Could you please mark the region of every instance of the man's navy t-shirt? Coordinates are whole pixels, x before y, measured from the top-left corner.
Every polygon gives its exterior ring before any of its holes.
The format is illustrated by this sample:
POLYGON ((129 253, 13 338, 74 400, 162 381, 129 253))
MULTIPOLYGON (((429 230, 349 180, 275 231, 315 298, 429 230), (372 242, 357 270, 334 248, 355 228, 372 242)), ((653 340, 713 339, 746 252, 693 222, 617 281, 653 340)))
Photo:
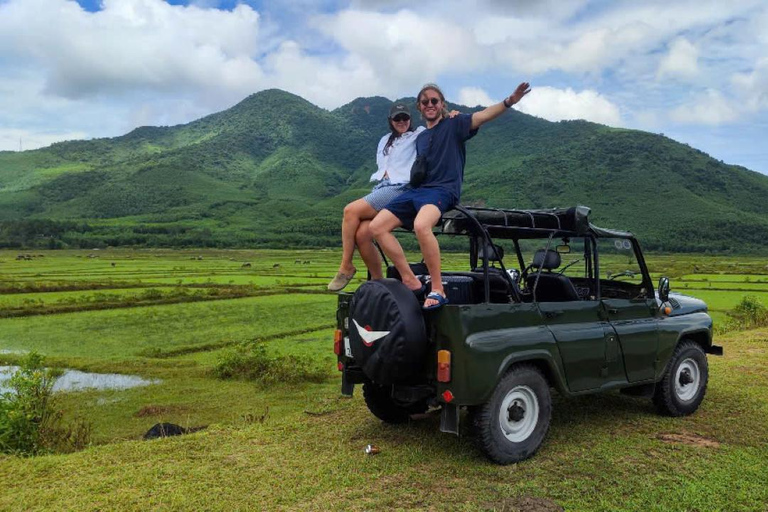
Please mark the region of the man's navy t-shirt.
POLYGON ((445 118, 434 127, 423 131, 416 139, 417 155, 426 155, 428 172, 427 179, 420 187, 426 188, 443 188, 452 194, 456 202, 460 200, 466 156, 465 142, 477 133, 477 129, 471 131, 471 114, 461 114, 453 118, 445 118))

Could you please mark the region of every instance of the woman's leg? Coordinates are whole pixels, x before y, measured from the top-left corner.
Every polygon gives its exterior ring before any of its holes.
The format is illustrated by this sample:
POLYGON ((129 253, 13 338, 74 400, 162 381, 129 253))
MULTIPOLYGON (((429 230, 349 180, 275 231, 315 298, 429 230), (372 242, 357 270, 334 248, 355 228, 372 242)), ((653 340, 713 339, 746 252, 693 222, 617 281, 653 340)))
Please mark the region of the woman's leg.
POLYGON ((382 279, 383 275, 381 265, 381 260, 378 250, 373 243, 373 237, 370 230, 370 220, 363 220, 360 224, 356 233, 355 239, 358 250, 370 273, 373 280, 382 279))
POLYGON ((353 256, 355 245, 355 235, 362 221, 372 219, 376 216, 377 212, 370 204, 363 199, 359 199, 348 204, 344 209, 342 228, 342 260, 339 268, 339 272, 349 275, 355 272, 355 268, 353 262, 353 256))

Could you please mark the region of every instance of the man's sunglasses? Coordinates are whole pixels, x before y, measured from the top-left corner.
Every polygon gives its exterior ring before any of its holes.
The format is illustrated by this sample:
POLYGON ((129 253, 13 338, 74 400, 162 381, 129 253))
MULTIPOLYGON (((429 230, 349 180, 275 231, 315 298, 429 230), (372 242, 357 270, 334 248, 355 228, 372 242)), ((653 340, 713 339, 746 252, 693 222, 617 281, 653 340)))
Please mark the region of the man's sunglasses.
POLYGON ((393 121, 397 122, 401 122, 408 121, 410 118, 411 117, 405 114, 398 114, 400 115, 396 115, 393 119, 393 121))
POLYGON ((438 104, 441 101, 437 98, 433 97, 428 99, 426 98, 421 100, 421 101, 422 106, 426 106, 430 103, 430 101, 433 106, 438 104))

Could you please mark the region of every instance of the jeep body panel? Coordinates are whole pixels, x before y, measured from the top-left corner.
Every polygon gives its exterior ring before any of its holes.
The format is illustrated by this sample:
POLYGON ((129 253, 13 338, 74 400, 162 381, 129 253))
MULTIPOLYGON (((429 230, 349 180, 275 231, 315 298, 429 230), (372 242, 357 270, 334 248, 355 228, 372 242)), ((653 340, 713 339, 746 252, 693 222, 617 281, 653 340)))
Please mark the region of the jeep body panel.
POLYGON ((618 338, 626 368, 626 380, 631 383, 651 379, 655 376, 658 346, 658 323, 660 315, 660 311, 655 299, 628 300, 622 299, 602 299, 608 319, 618 338))
POLYGON ((457 405, 477 405, 485 402, 496 386, 499 379, 513 363, 523 361, 543 361, 555 378, 554 385, 567 392, 562 362, 555 338, 547 327, 535 304, 483 304, 479 305, 445 306, 435 314, 433 338, 435 342, 435 350, 447 350, 451 352, 451 380, 447 383, 438 383, 438 395, 449 389, 455 398, 453 403, 457 405))

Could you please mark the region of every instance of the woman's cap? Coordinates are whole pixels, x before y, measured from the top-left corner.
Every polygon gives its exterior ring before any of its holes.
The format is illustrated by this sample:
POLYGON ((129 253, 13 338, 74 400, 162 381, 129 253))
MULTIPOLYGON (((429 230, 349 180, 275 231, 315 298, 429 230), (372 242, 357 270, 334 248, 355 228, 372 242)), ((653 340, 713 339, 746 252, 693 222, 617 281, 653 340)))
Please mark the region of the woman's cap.
POLYGON ((389 118, 393 118, 399 114, 407 114, 410 118, 410 112, 407 106, 403 103, 394 103, 390 109, 389 114, 389 118))

